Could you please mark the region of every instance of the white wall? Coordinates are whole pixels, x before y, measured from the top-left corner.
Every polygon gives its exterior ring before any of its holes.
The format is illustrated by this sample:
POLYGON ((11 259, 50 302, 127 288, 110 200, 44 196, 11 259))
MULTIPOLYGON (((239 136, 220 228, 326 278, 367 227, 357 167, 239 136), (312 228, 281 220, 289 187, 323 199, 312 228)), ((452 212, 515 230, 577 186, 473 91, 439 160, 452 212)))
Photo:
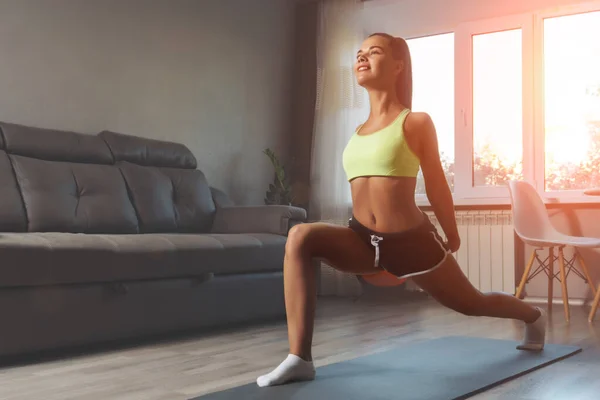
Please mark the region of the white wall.
POLYGON ((0 0, 0 120, 43 127, 72 130, 93 134, 105 129, 153 138, 179 141, 190 147, 211 184, 228 192, 239 203, 261 203, 272 176, 272 169, 262 151, 266 147, 271 147, 282 153, 286 150, 290 106, 289 91, 293 37, 293 2, 275 0, 0 0))
MULTIPOLYGON (((422 36, 450 31, 461 23, 541 10, 550 10, 557 7, 574 6, 587 3, 576 0, 411 0, 373 0, 364 3, 363 15, 366 33, 381 31, 404 37, 422 36)), ((600 237, 600 208, 583 208, 550 209, 551 218, 557 229, 569 234, 600 237)), ((570 274, 568 281, 569 298, 590 300, 591 295, 588 288, 575 274, 570 274)), ((600 282, 600 252, 591 250, 581 251, 586 260, 596 285, 600 282)), ((543 274, 536 277, 526 289, 529 296, 543 298, 547 296, 547 277, 543 274)), ((560 299, 561 295, 560 283, 554 282, 554 297, 560 299)), ((532 249, 526 245, 523 263, 529 258, 532 249)), ((558 272, 558 262, 555 262, 555 272, 558 272)))

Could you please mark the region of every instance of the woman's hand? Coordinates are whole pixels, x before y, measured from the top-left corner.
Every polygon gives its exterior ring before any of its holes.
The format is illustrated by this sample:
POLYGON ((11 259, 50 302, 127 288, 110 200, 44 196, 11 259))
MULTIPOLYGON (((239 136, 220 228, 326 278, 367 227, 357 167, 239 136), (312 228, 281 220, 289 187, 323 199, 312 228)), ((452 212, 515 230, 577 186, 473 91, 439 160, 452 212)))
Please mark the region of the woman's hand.
POLYGON ((452 253, 456 253, 460 247, 461 241, 459 236, 455 236, 453 237, 449 237, 446 242, 446 246, 452 253))

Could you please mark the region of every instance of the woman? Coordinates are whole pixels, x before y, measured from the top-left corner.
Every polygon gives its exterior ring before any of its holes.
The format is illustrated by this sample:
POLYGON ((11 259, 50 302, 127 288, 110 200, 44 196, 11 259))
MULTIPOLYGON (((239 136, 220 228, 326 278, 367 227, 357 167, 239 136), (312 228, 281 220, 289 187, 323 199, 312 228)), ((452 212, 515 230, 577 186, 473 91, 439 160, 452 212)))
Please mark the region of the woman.
POLYGON ((544 312, 511 295, 502 293, 482 293, 472 286, 451 254, 459 249, 460 241, 455 220, 452 196, 441 165, 435 128, 427 113, 409 112, 412 105, 412 77, 410 53, 405 40, 378 32, 367 38, 358 52, 354 70, 357 82, 369 92, 370 114, 366 122, 357 129, 344 150, 343 163, 351 188, 354 213, 347 228, 318 222, 298 225, 289 232, 284 261, 284 287, 290 349, 288 357, 270 373, 256 379, 259 386, 279 385, 292 381, 315 379, 315 371, 311 353, 316 297, 315 271, 311 266, 311 258, 321 258, 336 269, 358 275, 375 274, 385 271, 401 278, 409 278, 443 305, 465 315, 516 319, 525 322, 525 337, 518 350, 542 350, 544 345, 546 318, 544 312), (427 196, 447 238, 445 244, 427 217, 415 204, 416 176, 420 167, 423 173, 427 196))

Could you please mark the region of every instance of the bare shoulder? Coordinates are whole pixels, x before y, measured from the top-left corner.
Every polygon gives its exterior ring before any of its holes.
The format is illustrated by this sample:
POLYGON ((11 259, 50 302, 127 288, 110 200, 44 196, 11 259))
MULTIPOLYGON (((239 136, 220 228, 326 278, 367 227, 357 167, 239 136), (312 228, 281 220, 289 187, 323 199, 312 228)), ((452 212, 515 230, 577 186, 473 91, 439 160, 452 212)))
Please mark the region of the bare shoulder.
POLYGON ((424 157, 428 153, 428 149, 436 146, 437 138, 433 122, 429 114, 425 112, 410 112, 406 118, 404 125, 404 135, 409 145, 420 157, 424 157))
POLYGON ((430 115, 425 112, 410 112, 406 118, 405 123, 405 130, 411 134, 415 134, 424 133, 431 130, 433 126, 433 122, 430 115))

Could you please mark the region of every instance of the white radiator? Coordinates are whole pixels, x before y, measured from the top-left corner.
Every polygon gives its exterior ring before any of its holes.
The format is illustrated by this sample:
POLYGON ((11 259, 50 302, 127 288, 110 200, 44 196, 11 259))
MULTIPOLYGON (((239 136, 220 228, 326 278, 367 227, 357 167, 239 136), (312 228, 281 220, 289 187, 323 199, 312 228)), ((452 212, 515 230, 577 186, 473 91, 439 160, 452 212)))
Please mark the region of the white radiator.
MULTIPOLYGON (((510 210, 479 210, 477 211, 456 211, 456 219, 461 241, 461 246, 455 256, 462 270, 472 284, 481 291, 500 291, 515 294, 515 253, 514 230, 512 222, 512 215, 510 210)), ((440 235, 445 236, 433 212, 426 212, 432 222, 438 229, 440 235)))

